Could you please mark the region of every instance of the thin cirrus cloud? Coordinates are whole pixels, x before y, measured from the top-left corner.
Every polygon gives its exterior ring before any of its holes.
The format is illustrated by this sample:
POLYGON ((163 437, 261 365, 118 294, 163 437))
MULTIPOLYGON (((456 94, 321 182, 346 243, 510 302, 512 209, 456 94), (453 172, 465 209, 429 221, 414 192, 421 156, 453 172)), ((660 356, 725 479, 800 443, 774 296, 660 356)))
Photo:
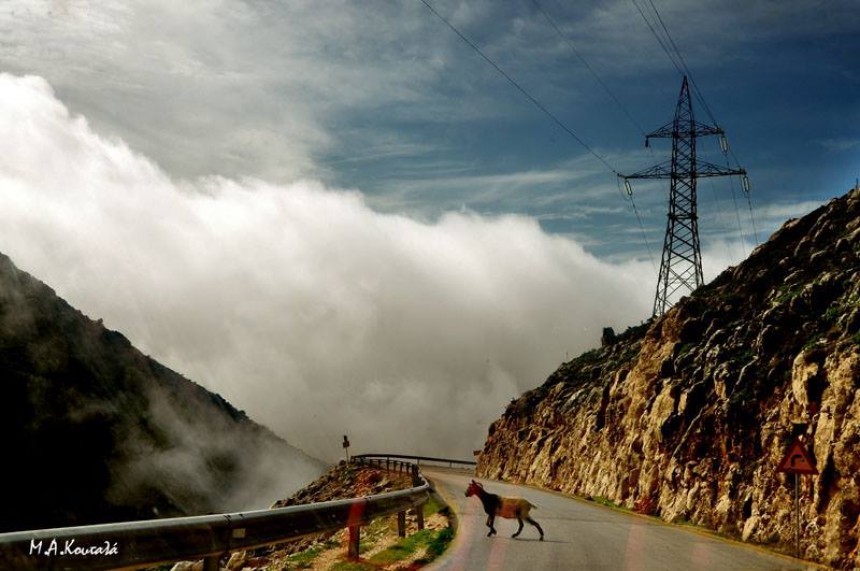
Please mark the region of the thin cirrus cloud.
MULTIPOLYGON (((374 207, 433 216, 461 205, 480 211, 547 214, 549 209, 525 210, 496 179, 518 173, 558 172, 573 164, 596 173, 588 184, 564 184, 549 178, 532 184, 537 193, 581 197, 590 189, 611 201, 618 197, 602 188, 615 176, 536 108, 420 2, 255 2, 204 0, 191 4, 128 0, 45 2, 10 0, 0 5, 0 68, 20 75, 33 74, 46 78, 72 112, 83 114, 98 132, 121 139, 175 177, 248 176, 281 184, 309 177, 335 187, 359 187, 374 207), (447 191, 424 191, 447 173, 447 191)), ((846 153, 844 144, 818 145, 811 140, 847 141, 852 136, 843 129, 851 86, 853 43, 859 18, 852 2, 740 3, 728 0, 691 3, 674 0, 659 3, 661 14, 755 182, 765 168, 786 173, 777 194, 760 185, 762 199, 808 200, 810 182, 826 164, 814 152, 846 153), (815 107, 825 125, 813 137, 794 126, 798 116, 808 117, 807 102, 821 97, 815 107), (787 152, 794 146, 808 158, 797 160, 787 152), (761 140, 765 133, 781 133, 775 140, 761 140), (806 94, 802 88, 814 85, 821 88, 806 94), (690 20, 709 24, 690 28, 690 20)), ((670 118, 680 79, 634 6, 625 0, 596 0, 572 5, 546 0, 537 4, 436 0, 430 4, 620 172, 631 172, 656 160, 631 161, 641 150, 640 130, 654 129, 670 118), (600 75, 641 128, 628 121, 574 53, 571 44, 600 75), (552 17, 562 35, 556 34, 543 13, 552 17)))
POLYGON ((331 189, 312 179, 280 186, 253 179, 203 178, 177 181, 119 140, 98 136, 83 117, 71 114, 42 78, 0 75, 0 127, 5 133, 0 164, 0 240, 3 252, 87 314, 126 334, 139 348, 226 398, 301 448, 330 459, 338 455, 341 435, 347 433, 358 448, 463 455, 481 444, 487 427, 511 398, 540 383, 560 362, 595 344, 604 325, 622 329, 647 317, 651 291, 641 286, 652 270, 641 263, 607 264, 588 254, 574 241, 544 233, 535 221, 519 216, 484 217, 471 213, 446 214, 433 224, 371 210, 358 191, 331 189))

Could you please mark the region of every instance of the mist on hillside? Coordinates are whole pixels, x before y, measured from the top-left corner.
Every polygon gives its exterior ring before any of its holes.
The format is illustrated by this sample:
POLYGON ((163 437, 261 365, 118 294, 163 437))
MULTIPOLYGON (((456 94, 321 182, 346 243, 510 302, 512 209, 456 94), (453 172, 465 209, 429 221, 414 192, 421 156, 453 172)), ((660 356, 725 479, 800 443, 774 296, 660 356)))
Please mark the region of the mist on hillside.
POLYGON ((342 436, 348 433, 355 452, 383 451, 467 457, 482 444, 488 427, 512 398, 537 385, 562 362, 599 343, 602 328, 635 326, 650 315, 655 269, 650 262, 604 263, 569 238, 545 234, 534 220, 520 216, 485 217, 474 213, 451 213, 431 222, 371 210, 358 190, 328 188, 312 179, 277 186, 254 178, 174 180, 157 165, 117 140, 95 134, 84 117, 72 115, 43 79, 0 75, 0 147, 0 250, 84 312, 126 335, 136 347, 223 397, 304 451, 331 461, 340 457, 342 436))

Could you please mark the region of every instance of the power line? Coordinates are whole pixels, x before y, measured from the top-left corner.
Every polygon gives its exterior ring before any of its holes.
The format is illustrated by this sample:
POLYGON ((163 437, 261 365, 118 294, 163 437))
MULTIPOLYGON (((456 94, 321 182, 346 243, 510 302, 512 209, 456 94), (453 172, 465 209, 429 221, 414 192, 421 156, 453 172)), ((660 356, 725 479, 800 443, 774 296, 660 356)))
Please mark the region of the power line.
POLYGON ((759 239, 752 206, 750 193, 747 189, 744 193, 746 197, 750 216, 751 223, 753 230, 756 246, 760 243, 759 239))
POLYGON ((599 160, 608 170, 617 175, 620 174, 607 161, 592 148, 570 128, 548 109, 519 83, 507 73, 456 27, 436 10, 427 0, 420 0, 432 13, 456 34, 469 46, 530 101, 535 106, 546 115, 593 156, 599 160))
MULTIPOLYGON (((747 255, 746 251, 746 247, 743 238, 743 231, 740 212, 740 209, 738 205, 734 184, 734 181, 730 179, 731 194, 734 207, 740 241, 743 254, 745 259, 747 255)), ((727 160, 727 167, 729 166, 727 160)))
MULTIPOLYGON (((647 0, 666 38, 663 39, 636 0, 631 0, 652 33, 676 69, 682 76, 686 75, 691 83, 695 97, 704 109, 713 124, 719 125, 705 98, 694 77, 655 4, 653 0, 647 0)), ((733 150, 729 147, 728 151, 737 166, 741 164, 733 150)))
POLYGON ((635 0, 631 0, 631 2, 640 14, 646 24, 673 65, 681 75, 685 75, 683 68, 676 60, 675 56, 669 49, 664 40, 657 31, 643 10, 635 0))
MULTIPOLYGON (((657 266, 655 260, 645 229, 643 222, 638 209, 634 201, 632 188, 627 180, 625 180, 625 190, 630 202, 638 222, 641 234, 647 250, 650 261, 655 270, 657 270, 657 266)), ((620 189, 620 177, 617 177, 616 180, 619 190, 624 197, 625 192, 620 189)))
MULTIPOLYGON (((601 86, 618 108, 638 130, 645 137, 645 130, 636 120, 584 57, 569 38, 562 32, 555 20, 551 17, 537 0, 530 0, 536 9, 540 12, 562 41, 566 43, 573 53, 601 86)), ((633 196, 629 183, 626 187, 626 196, 629 200, 638 223, 645 246, 652 264, 656 268, 655 261, 643 222, 633 196)), ((615 178, 623 198, 625 193, 620 190, 620 177, 615 178)))
MULTIPOLYGON (((631 0, 652 33, 678 72, 689 78, 695 97, 703 108, 714 125, 719 124, 714 115, 685 60, 671 34, 653 0, 647 0, 648 4, 665 36, 664 40, 636 0, 631 0)), ((759 242, 749 190, 749 182, 745 174, 742 188, 747 200, 754 237, 757 245, 759 242)), ((722 135, 722 149, 725 156, 727 168, 730 168, 729 155, 731 155, 735 165, 741 165, 732 148, 729 147, 724 135, 722 135)), ((740 222, 740 215, 733 182, 731 184, 732 196, 735 208, 742 245, 745 251, 743 244, 743 234, 740 222)))
POLYGON ((566 43, 573 53, 601 86, 619 109, 638 130, 644 137, 645 133, 644 128, 640 125, 597 73, 571 41, 565 36, 556 22, 544 9, 537 0, 531 0, 532 3, 543 16, 561 39, 566 43))
POLYGON ((684 71, 689 78, 698 101, 703 107, 711 120, 711 123, 718 124, 717 121, 706 102, 702 93, 698 86, 677 45, 671 35, 653 1, 649 0, 648 1, 656 17, 670 44, 678 58, 684 71))
MULTIPOLYGON (((482 58, 519 91, 534 105, 567 133, 610 171, 616 175, 616 181, 622 175, 615 169, 600 155, 594 150, 570 128, 533 96, 518 82, 507 73, 493 60, 487 55, 472 41, 447 19, 443 16, 426 0, 421 0, 431 13, 439 19, 482 58)), ((632 195, 632 190, 628 188, 627 194, 638 222, 652 265, 655 265, 654 259, 641 217, 632 195)), ((602 81, 598 79, 610 95, 617 101, 602 81)), ((583 58, 579 56, 585 65, 597 77, 583 58)), ((631 120, 638 125, 631 115, 631 120)), ((541 9, 541 13, 547 14, 541 9)))

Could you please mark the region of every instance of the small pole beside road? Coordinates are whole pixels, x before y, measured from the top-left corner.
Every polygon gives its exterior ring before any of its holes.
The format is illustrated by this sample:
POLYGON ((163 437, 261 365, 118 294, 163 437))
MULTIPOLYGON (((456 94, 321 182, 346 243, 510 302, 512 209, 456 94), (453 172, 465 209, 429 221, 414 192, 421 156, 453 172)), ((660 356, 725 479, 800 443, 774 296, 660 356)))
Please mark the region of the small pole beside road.
POLYGON ((360 526, 349 526, 348 529, 349 536, 348 545, 348 559, 351 561, 356 561, 359 559, 360 543, 360 526))
POLYGON ((803 444, 801 436, 797 436, 793 441, 789 447, 787 453, 777 467, 777 472, 788 473, 794 475, 794 500, 795 522, 795 554, 797 558, 801 558, 800 541, 800 517, 799 494, 799 478, 800 474, 815 475, 819 474, 812 457, 803 444))
POLYGON ((799 495, 799 475, 796 471, 794 474, 794 487, 795 531, 795 553, 797 558, 800 558, 800 518, 799 495))
POLYGON ((343 441, 342 445, 345 452, 346 461, 348 464, 350 460, 349 453, 349 449, 350 443, 346 434, 343 437, 343 441))

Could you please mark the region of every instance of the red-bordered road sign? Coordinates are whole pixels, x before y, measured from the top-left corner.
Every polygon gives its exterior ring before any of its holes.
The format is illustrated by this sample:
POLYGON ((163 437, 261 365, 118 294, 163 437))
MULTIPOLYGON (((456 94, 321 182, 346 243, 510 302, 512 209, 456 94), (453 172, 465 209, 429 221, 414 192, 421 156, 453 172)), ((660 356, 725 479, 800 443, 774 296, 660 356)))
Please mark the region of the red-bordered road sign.
POLYGON ((819 474, 812 457, 803 445, 800 440, 796 438, 789 447, 788 451, 783 459, 778 465, 777 472, 817 475, 819 474))

